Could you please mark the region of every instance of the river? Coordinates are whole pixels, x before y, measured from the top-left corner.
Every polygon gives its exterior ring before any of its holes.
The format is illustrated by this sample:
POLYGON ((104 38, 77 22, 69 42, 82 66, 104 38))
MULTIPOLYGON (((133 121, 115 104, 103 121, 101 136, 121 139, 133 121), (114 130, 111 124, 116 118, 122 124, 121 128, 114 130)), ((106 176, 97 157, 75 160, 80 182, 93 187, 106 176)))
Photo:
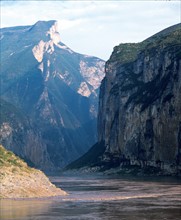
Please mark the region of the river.
POLYGON ((0 200, 0 219, 3 220, 181 220, 181 180, 174 178, 153 178, 149 177, 145 178, 132 178, 109 176, 90 175, 76 176, 68 176, 51 176, 50 179, 54 184, 66 191, 70 195, 62 197, 57 197, 45 199, 32 199, 14 200, 10 199, 4 200, 0 200))

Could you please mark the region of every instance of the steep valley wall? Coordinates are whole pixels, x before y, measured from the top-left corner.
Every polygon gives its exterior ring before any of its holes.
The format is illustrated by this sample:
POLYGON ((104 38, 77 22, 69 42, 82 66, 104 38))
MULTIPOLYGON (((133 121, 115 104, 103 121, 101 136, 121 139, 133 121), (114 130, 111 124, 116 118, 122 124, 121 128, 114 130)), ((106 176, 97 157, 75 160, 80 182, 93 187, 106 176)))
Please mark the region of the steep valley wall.
POLYGON ((175 25, 163 31, 140 43, 134 44, 121 44, 115 48, 109 60, 106 64, 106 76, 103 81, 101 86, 99 104, 98 131, 99 142, 105 141, 105 151, 101 158, 102 162, 107 162, 113 165, 126 164, 137 165, 143 167, 145 166, 162 167, 172 173, 177 172, 181 164, 181 39, 181 25, 175 25))

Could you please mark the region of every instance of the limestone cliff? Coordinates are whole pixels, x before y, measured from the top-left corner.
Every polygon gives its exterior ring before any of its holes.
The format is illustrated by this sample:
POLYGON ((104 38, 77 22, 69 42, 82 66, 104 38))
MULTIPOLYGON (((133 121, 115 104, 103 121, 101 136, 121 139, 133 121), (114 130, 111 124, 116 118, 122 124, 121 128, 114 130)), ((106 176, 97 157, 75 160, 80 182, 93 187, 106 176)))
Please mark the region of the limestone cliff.
POLYGON ((59 196, 66 195, 66 193, 59 188, 56 188, 42 172, 38 170, 28 167, 26 163, 16 156, 11 152, 4 149, 2 145, 0 145, 0 198, 31 198, 40 197, 59 196))
POLYGON ((110 162, 110 166, 123 164, 137 165, 143 167, 148 166, 159 167, 163 166, 167 170, 172 173, 177 171, 181 165, 181 25, 179 24, 164 30, 140 43, 134 44, 121 44, 115 47, 113 52, 110 58, 106 64, 106 76, 103 81, 101 86, 99 104, 98 131, 99 142, 105 141, 105 151, 101 158, 102 162, 110 162))

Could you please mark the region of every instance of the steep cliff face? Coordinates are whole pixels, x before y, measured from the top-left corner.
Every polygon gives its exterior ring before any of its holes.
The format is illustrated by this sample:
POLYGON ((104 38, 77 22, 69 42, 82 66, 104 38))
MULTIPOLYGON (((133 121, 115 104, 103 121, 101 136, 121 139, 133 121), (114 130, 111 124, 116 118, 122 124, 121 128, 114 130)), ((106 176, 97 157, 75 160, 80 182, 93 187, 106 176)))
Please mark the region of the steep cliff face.
POLYGON ((160 166, 164 164, 164 167, 174 173, 174 168, 181 164, 181 70, 181 24, 171 27, 161 32, 138 44, 121 44, 115 48, 109 60, 106 64, 106 76, 102 83, 100 92, 98 126, 99 137, 99 142, 105 141, 105 151, 102 157, 102 161, 113 161, 117 165, 126 163, 134 165, 149 166, 160 166))
POLYGON ((1 87, 0 94, 3 101, 4 110, 2 111, 0 129, 1 129, 0 140, 6 148, 10 149, 37 167, 42 169, 53 168, 61 168, 73 160, 81 155, 96 142, 97 137, 96 132, 96 123, 99 87, 104 74, 104 61, 98 58, 77 53, 62 43, 58 31, 56 21, 40 21, 31 26, 5 28, 1 29, 0 37, 1 41, 1 69, 0 73, 1 81, 1 87))

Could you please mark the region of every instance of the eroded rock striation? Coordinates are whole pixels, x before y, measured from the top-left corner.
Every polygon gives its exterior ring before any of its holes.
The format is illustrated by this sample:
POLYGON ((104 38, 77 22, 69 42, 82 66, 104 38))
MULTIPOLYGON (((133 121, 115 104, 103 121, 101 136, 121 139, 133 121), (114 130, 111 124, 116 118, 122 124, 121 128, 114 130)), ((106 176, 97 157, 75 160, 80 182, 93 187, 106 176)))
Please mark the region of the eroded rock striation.
POLYGON ((94 167, 93 170, 102 170, 119 167, 116 172, 137 174, 139 173, 156 174, 181 174, 181 25, 179 24, 168 28, 160 32, 140 43, 131 43, 121 44, 115 47, 113 52, 106 64, 106 75, 101 84, 99 102, 98 127, 98 143, 91 148, 83 157, 71 164, 68 168, 94 167))
POLYGON ((0 198, 35 198, 55 196, 61 196, 66 195, 66 192, 60 189, 55 187, 44 174, 44 173, 39 170, 33 169, 35 168, 30 168, 26 163, 16 156, 10 151, 7 151, 1 144, 0 146, 0 198))
POLYGON ((7 148, 26 160, 30 164, 44 170, 60 169, 87 151, 97 140, 96 127, 99 87, 104 75, 104 61, 98 58, 77 53, 72 50, 62 42, 58 32, 57 21, 39 21, 35 24, 31 26, 16 27, 8 28, 2 28, 0 33, 1 45, 1 68, 0 75, 1 79, 0 102, 1 107, 0 128, 0 142, 7 148))
POLYGON ((179 24, 162 31, 140 43, 134 44, 121 44, 115 47, 110 59, 106 64, 106 76, 101 85, 99 104, 98 134, 99 142, 105 141, 105 151, 102 157, 102 161, 108 161, 113 165, 117 164, 138 165, 143 167, 148 166, 163 167, 171 172, 176 172, 181 165, 181 25, 179 24))

